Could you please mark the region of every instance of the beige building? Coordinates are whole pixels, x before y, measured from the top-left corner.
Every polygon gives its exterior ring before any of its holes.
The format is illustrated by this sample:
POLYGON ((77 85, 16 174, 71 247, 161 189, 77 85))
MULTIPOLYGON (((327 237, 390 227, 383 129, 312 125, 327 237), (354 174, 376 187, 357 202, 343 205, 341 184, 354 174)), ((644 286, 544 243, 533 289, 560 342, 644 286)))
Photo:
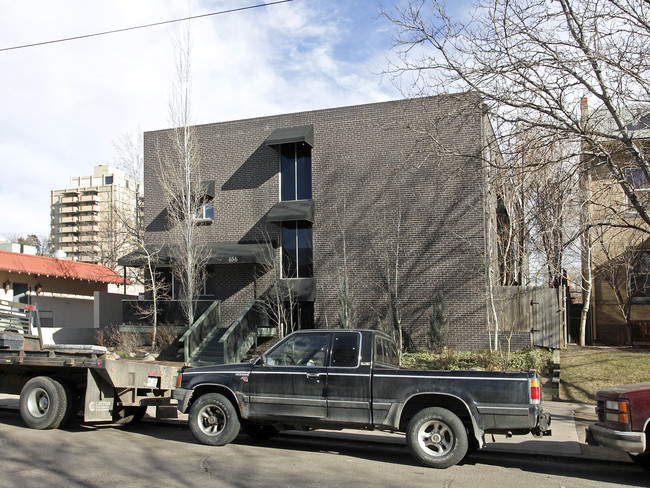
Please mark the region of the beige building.
MULTIPOLYGON (((592 338, 595 343, 615 345, 650 342, 650 240, 645 224, 623 191, 619 183, 605 164, 601 164, 603 154, 593 155, 586 146, 584 160, 589 170, 582 175, 588 177, 589 199, 589 213, 592 224, 590 234, 591 262, 593 285, 591 296, 592 326, 592 338)), ((642 206, 650 209, 650 180, 624 147, 613 138, 601 145, 620 169, 622 176, 633 189, 642 206)), ((650 140, 650 107, 644 106, 628 114, 626 128, 644 154, 650 154, 648 147, 650 140)), ((586 102, 583 101, 583 117, 587 116, 598 132, 605 134, 617 134, 610 118, 602 111, 587 112, 586 102)))
POLYGON ((64 252, 68 260, 107 265, 114 268, 119 257, 126 254, 132 250, 134 241, 134 229, 138 228, 142 190, 140 184, 127 178, 122 170, 106 165, 94 166, 93 175, 71 177, 69 188, 51 191, 51 238, 55 250, 64 252))

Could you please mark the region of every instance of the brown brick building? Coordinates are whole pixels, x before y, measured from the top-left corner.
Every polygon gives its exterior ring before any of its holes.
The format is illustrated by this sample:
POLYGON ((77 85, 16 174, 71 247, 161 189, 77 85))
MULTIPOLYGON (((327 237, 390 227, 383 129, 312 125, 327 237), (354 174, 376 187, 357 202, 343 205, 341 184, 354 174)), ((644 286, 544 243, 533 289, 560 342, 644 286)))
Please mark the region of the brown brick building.
MULTIPOLYGON (((264 293, 272 280, 261 263, 260 244, 270 239, 282 259, 282 276, 294 283, 298 304, 295 316, 301 327, 339 327, 341 284, 347 281, 358 328, 391 327, 390 303, 398 305, 407 348, 423 348, 429 344, 429 317, 434 297, 440 291, 445 301, 451 347, 469 350, 487 347, 486 260, 493 208, 489 194, 484 159, 490 157, 486 142, 490 127, 479 99, 475 94, 458 94, 312 111, 195 126, 201 161, 200 181, 204 184, 210 199, 197 222, 203 240, 212 252, 205 297, 221 300, 224 326, 264 293)), ((158 177, 158 154, 170 143, 169 129, 145 133, 145 212, 146 244, 155 247, 172 244, 165 220, 165 200, 158 177)))

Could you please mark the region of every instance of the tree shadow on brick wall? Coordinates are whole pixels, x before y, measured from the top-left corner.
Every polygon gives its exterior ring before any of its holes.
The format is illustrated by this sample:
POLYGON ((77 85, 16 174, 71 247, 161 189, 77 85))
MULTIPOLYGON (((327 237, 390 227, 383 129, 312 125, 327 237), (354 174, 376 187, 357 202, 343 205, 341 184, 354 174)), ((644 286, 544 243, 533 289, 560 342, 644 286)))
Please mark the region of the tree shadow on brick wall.
MULTIPOLYGON (((317 268, 320 298, 326 302, 315 306, 321 317, 327 313, 330 328, 339 308, 337 282, 340 278, 340 263, 345 260, 350 265, 358 325, 367 328, 396 328, 396 317, 401 314, 404 346, 409 349, 428 347, 429 317, 436 294, 441 291, 448 304, 449 321, 452 328, 473 320, 474 328, 485 331, 485 300, 481 292, 481 284, 484 292, 485 254, 481 246, 484 236, 482 188, 477 192, 474 172, 464 168, 458 158, 446 165, 437 159, 428 161, 415 151, 419 146, 414 143, 407 157, 419 162, 415 164, 390 165, 391 155, 383 154, 368 158, 361 164, 348 165, 353 174, 347 174, 336 167, 324 176, 320 186, 337 192, 324 192, 315 198, 319 217, 315 225, 315 235, 320 231, 317 268), (347 245, 343 256, 342 231, 347 233, 347 245), (326 222, 330 222, 328 229, 318 228, 326 222), (395 272, 399 283, 395 292, 395 272), (343 219, 341 209, 344 203, 346 207, 343 219)), ((452 335, 477 333, 458 329, 450 331, 452 335)), ((333 160, 341 155, 330 154, 333 160)))

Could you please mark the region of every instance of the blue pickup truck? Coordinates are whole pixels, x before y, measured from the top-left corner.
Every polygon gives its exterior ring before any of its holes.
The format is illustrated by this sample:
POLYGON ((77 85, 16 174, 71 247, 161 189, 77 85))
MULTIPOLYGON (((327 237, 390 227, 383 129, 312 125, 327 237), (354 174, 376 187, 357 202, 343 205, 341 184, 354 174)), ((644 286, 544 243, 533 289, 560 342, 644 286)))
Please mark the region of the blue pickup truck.
POLYGON ((484 435, 489 433, 550 435, 550 415, 541 409, 540 381, 536 373, 513 373, 469 371, 400 370, 397 348, 394 341, 386 334, 371 330, 323 330, 313 329, 290 334, 271 349, 251 363, 196 367, 181 370, 172 397, 177 399, 179 411, 189 414, 189 425, 192 433, 199 442, 210 445, 226 445, 242 430, 255 438, 268 438, 284 429, 343 429, 380 430, 405 433, 411 454, 423 465, 438 468, 450 467, 462 460, 466 454, 484 446, 484 435))

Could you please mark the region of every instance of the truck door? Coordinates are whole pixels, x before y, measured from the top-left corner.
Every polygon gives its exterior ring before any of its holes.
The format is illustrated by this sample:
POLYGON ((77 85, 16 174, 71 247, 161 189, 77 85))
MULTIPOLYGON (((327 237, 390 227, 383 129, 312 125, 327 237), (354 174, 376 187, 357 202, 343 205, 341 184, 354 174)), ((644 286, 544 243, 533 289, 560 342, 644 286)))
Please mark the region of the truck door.
POLYGON ((336 422, 367 424, 371 422, 370 407, 371 392, 370 387, 370 362, 361 363, 361 334, 357 332, 336 332, 333 337, 331 356, 327 379, 328 420, 336 422))
POLYGON ((251 418, 260 417, 269 418, 324 419, 327 414, 326 388, 327 384, 327 356, 331 334, 327 333, 319 334, 294 334, 265 355, 265 360, 254 365, 249 376, 249 414, 251 418))

